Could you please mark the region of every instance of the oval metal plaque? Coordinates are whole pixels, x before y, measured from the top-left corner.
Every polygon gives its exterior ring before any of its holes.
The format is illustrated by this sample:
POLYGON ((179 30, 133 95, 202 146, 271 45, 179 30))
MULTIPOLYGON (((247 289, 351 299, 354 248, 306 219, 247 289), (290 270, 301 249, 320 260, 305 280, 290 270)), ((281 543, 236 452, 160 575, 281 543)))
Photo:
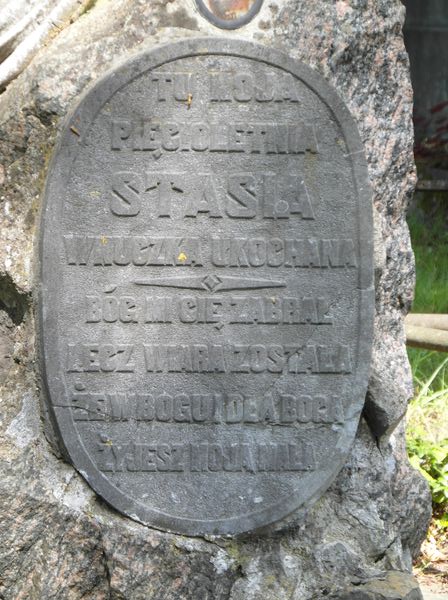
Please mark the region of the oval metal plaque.
POLYGON ((371 202, 363 151, 353 119, 333 89, 317 74, 283 54, 245 42, 201 39, 173 44, 139 56, 114 70, 90 89, 67 120, 48 174, 41 240, 41 331, 44 372, 52 411, 66 454, 97 493, 122 513, 152 526, 187 534, 237 534, 277 521, 320 496, 339 472, 355 435, 367 385, 373 318, 371 202))
POLYGON ((254 18, 261 8, 264 0, 196 0, 196 4, 200 13, 214 25, 223 29, 235 29, 247 24, 254 18))

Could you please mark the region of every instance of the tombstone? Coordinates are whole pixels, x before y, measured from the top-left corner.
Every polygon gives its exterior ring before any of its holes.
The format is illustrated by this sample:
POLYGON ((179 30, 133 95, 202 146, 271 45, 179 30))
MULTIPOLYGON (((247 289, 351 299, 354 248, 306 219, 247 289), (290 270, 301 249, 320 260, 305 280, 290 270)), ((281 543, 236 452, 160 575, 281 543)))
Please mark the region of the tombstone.
POLYGON ((399 1, 386 4, 382 13, 338 2, 333 6, 227 0, 190 0, 186 2, 94 6, 57 35, 0 98, 5 195, 1 321, 6 403, 2 521, 9 524, 1 535, 9 557, 0 586, 5 597, 142 598, 421 598, 409 570, 424 535, 430 509, 427 487, 406 461, 402 418, 412 391, 401 323, 411 301, 413 268, 404 211, 413 183, 409 73, 399 27, 403 16, 399 1), (382 30, 386 41, 371 35, 382 30))

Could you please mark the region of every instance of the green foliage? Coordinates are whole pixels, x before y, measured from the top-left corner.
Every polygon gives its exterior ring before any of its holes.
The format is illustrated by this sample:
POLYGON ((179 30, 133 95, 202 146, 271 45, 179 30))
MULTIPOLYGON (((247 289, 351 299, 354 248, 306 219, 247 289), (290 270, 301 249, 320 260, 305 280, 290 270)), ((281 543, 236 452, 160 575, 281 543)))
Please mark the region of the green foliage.
POLYGON ((408 452, 411 464, 420 471, 430 485, 434 505, 439 505, 439 512, 441 516, 438 520, 440 525, 448 528, 448 421, 446 412, 448 404, 448 356, 427 352, 425 356, 421 353, 414 356, 413 365, 416 395, 409 408, 408 415, 407 442, 408 452), (426 377, 426 363, 433 364, 435 359, 434 355, 444 357, 430 376, 426 377))
MULTIPOLYGON (((413 305, 413 312, 436 313, 448 313, 448 227, 445 215, 438 210, 429 224, 416 216, 412 216, 408 219, 411 232, 412 242, 415 255, 416 269, 416 282, 415 299, 413 305)), ((444 203, 448 203, 447 196, 444 203)))
MULTIPOLYGON (((431 488, 433 503, 438 504, 446 504, 448 501, 448 439, 443 441, 438 444, 432 444, 420 439, 410 438, 408 442, 408 451, 410 455, 410 461, 413 466, 418 469, 428 482, 431 488)), ((444 520, 448 522, 448 512, 444 520)))
MULTIPOLYGON (((448 531, 448 359, 447 354, 409 348, 408 353, 414 378, 415 396, 408 409, 407 445, 411 464, 420 471, 430 485, 436 517, 437 526, 448 531)), ((448 313, 448 253, 447 200, 446 195, 442 202, 433 203, 432 215, 427 206, 422 214, 411 217, 409 222, 416 261, 417 280, 413 312, 432 313, 448 313)))

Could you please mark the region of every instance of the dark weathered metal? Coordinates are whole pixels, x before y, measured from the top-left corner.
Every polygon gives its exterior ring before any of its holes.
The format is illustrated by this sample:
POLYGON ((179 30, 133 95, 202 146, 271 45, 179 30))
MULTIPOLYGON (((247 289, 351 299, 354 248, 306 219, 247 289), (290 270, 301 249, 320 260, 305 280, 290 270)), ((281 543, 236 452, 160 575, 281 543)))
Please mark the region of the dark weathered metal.
POLYGON ((277 521, 318 499, 336 476, 354 439, 365 395, 369 368, 373 316, 371 199, 363 150, 354 121, 335 91, 315 72, 279 52, 240 41, 200 39, 171 45, 135 57, 99 81, 80 101, 65 125, 48 174, 41 240, 41 305, 42 361, 52 414, 67 455, 93 488, 116 509, 143 523, 188 534, 237 534, 277 521))
POLYGON ((196 0, 196 4, 200 13, 214 25, 222 29, 237 29, 249 23, 257 14, 260 10, 264 0, 196 0))

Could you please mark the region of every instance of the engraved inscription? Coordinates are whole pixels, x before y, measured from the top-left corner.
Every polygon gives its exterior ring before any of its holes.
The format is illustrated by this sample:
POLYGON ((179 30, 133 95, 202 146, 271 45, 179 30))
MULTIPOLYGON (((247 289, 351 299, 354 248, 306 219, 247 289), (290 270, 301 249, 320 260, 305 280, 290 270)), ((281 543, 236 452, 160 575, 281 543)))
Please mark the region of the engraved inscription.
POLYGON ((256 344, 250 345, 193 344, 189 345, 161 344, 143 344, 141 348, 132 345, 104 343, 67 344, 67 372, 115 372, 128 373, 136 371, 134 359, 143 354, 146 372, 199 373, 260 373, 264 372, 277 373, 285 372, 306 374, 325 373, 351 373, 351 360, 349 347, 339 343, 334 346, 314 345, 300 346, 296 344, 281 345, 277 344, 271 345, 256 344))
POLYGON ((201 255, 201 246, 198 238, 160 238, 102 236, 97 238, 93 237, 64 236, 66 260, 69 265, 106 266, 127 266, 131 264, 135 266, 146 266, 151 265, 166 266, 203 266, 201 255))
MULTIPOLYGON (((372 324, 371 203, 362 146, 353 121, 334 91, 316 74, 278 52, 231 39, 182 42, 137 56, 93 87, 76 108, 65 128, 49 173, 43 214, 41 305, 42 343, 49 403, 66 456, 107 502, 128 516, 155 527, 188 535, 233 535, 277 522, 321 495, 334 478, 350 448, 365 398, 372 324)), ((261 1, 208 0, 201 4, 228 24, 254 12, 261 1)))
POLYGON ((207 264, 216 267, 263 267, 312 268, 340 268, 357 266, 354 241, 350 239, 319 239, 307 238, 303 239, 259 238, 213 238, 201 241, 197 238, 168 238, 122 237, 104 235, 100 237, 67 235, 64 239, 65 249, 65 261, 70 265, 95 267, 108 266, 203 266, 207 264), (203 257, 207 257, 206 264, 203 257))
POLYGON ((121 151, 125 150, 175 153, 176 152, 238 153, 275 155, 290 154, 295 155, 318 152, 316 133, 312 125, 301 123, 279 123, 275 122, 259 123, 255 122, 227 123, 218 123, 197 121, 181 122, 164 122, 147 120, 135 122, 123 118, 113 119, 111 126, 111 149, 121 151))
POLYGON ((144 345, 144 350, 146 370, 150 372, 224 373, 262 373, 267 371, 271 373, 281 373, 285 372, 306 374, 310 373, 351 373, 351 362, 349 348, 341 344, 332 347, 321 345, 308 345, 303 347, 296 345, 265 345, 261 344, 247 345, 208 345, 204 344, 186 345, 144 345))
POLYGON ((336 396, 279 395, 278 399, 269 394, 259 398, 243 396, 239 393, 229 394, 215 393, 201 394, 180 392, 169 394, 88 392, 82 385, 70 397, 73 418, 77 421, 152 421, 165 423, 224 424, 257 423, 279 425, 302 423, 339 423, 344 421, 344 411, 341 399, 336 396))
MULTIPOLYGON (((300 97, 296 81, 290 74, 286 73, 281 74, 271 73, 255 76, 249 72, 211 72, 206 75, 208 79, 207 89, 209 94, 209 102, 241 102, 245 103, 253 101, 265 103, 272 102, 300 102, 300 97)), ((175 101, 180 102, 187 102, 188 98, 196 96, 198 77, 196 73, 163 71, 152 75, 151 80, 154 85, 155 96, 159 102, 175 101)), ((272 123, 272 127, 276 128, 276 123, 272 123)))
POLYGON ((313 448, 309 445, 296 443, 282 444, 261 444, 251 445, 247 443, 215 444, 204 443, 198 444, 143 444, 135 442, 125 443, 118 443, 111 439, 105 437, 98 442, 97 450, 99 454, 97 458, 99 470, 116 472, 127 471, 137 472, 144 471, 179 472, 183 471, 198 472, 246 472, 253 473, 275 471, 284 472, 310 470, 314 468, 313 448))
POLYGON ((133 362, 134 346, 125 344, 110 344, 89 343, 85 344, 67 344, 67 372, 104 372, 102 373, 114 372, 129 373, 135 371, 135 363, 133 362))
POLYGON ((176 219, 195 218, 203 215, 209 218, 220 218, 227 217, 243 219, 289 219, 293 214, 303 219, 315 219, 311 197, 303 178, 295 173, 280 177, 273 173, 254 173, 250 172, 234 173, 225 177, 216 177, 209 174, 194 174, 193 176, 178 172, 169 173, 149 172, 144 176, 135 172, 115 172, 112 178, 110 192, 110 209, 115 216, 130 217, 140 215, 143 206, 147 205, 153 218, 172 218, 176 219))
POLYGON ((154 323, 211 324, 224 322, 231 324, 258 324, 262 325, 295 324, 305 324, 328 325, 332 324, 332 319, 329 299, 322 297, 302 297, 298 298, 263 296, 184 296, 178 297, 156 296, 117 296, 113 294, 85 295, 86 323, 154 323))

